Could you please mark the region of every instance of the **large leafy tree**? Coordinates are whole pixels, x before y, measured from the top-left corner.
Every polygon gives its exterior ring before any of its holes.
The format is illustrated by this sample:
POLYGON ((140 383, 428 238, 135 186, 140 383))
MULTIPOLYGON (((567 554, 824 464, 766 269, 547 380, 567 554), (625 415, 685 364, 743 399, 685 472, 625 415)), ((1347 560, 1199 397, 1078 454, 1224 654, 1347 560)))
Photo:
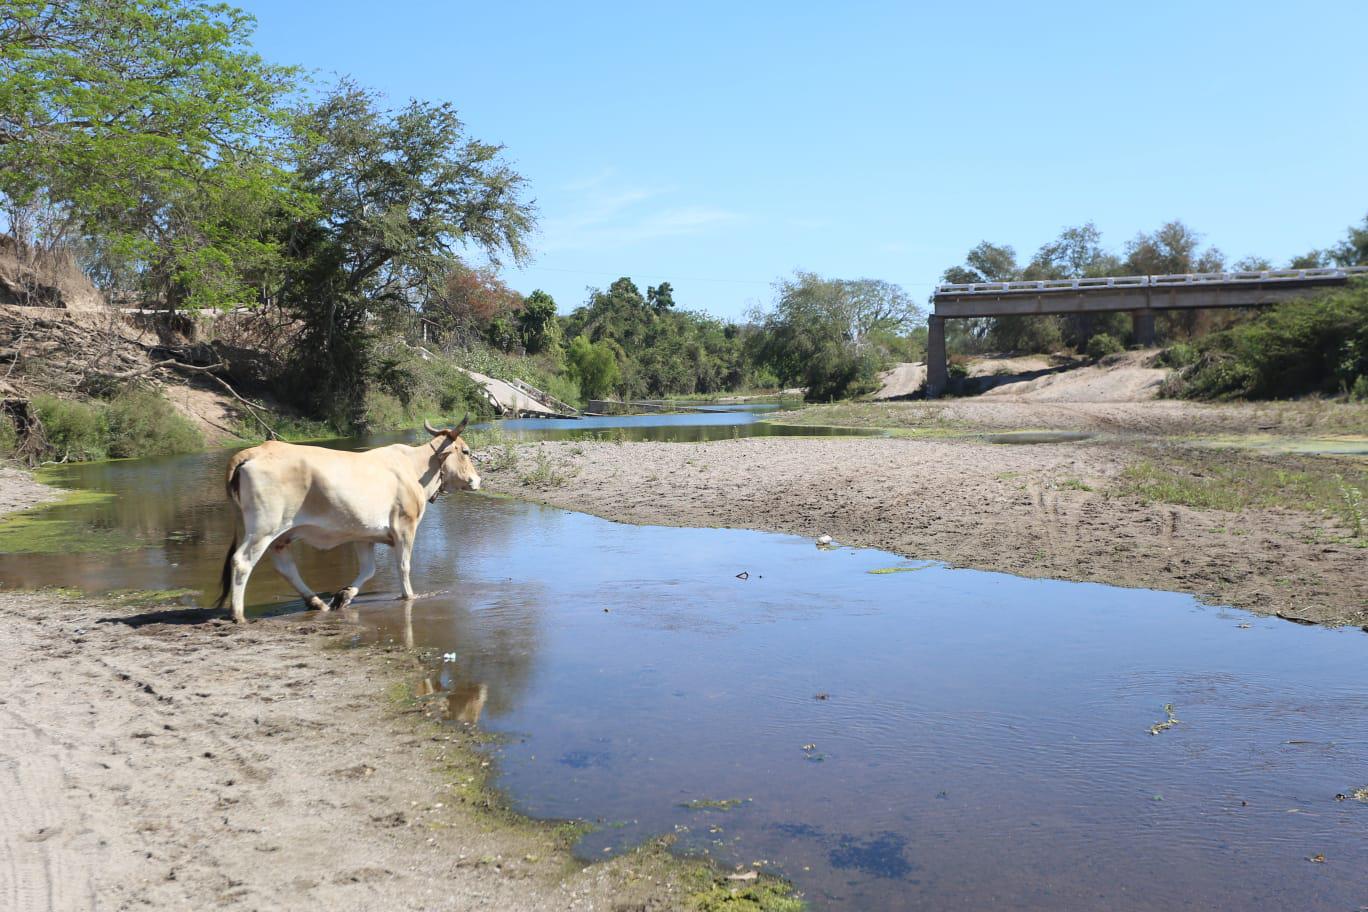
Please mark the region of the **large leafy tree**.
POLYGON ((8 226, 23 244, 68 242, 79 235, 91 239, 104 259, 130 265, 152 290, 172 303, 213 304, 240 299, 274 260, 269 218, 280 210, 287 179, 275 160, 282 95, 292 87, 294 71, 266 63, 248 47, 255 21, 239 9, 198 0, 8 0, 0 9, 0 196, 11 215, 8 226), (26 221, 13 215, 37 205, 50 208, 51 217, 26 221))
POLYGON ((875 374, 883 359, 883 352, 870 339, 877 333, 910 329, 919 312, 899 287, 876 280, 850 280, 828 279, 812 273, 799 272, 789 279, 782 279, 775 283, 775 302, 770 312, 760 315, 761 327, 752 344, 758 359, 772 370, 783 384, 803 384, 811 401, 825 401, 851 396, 872 387, 875 374))
POLYGON ((345 81, 297 118, 296 170, 301 185, 317 203, 317 216, 298 222, 291 230, 288 252, 294 265, 284 286, 281 301, 303 321, 296 389, 309 405, 341 422, 354 421, 369 378, 369 348, 373 331, 396 317, 406 319, 442 294, 442 282, 458 264, 458 254, 471 249, 496 265, 505 257, 519 263, 527 256, 526 238, 535 223, 532 206, 523 199, 524 181, 501 157, 501 148, 469 137, 451 104, 412 101, 394 111, 385 110, 378 95, 345 81))
POLYGON ((1201 235, 1176 219, 1151 233, 1140 233, 1126 245, 1126 257, 1122 266, 1129 274, 1144 275, 1180 274, 1221 271, 1225 265, 1225 255, 1214 246, 1201 251, 1201 235))
POLYGON ((710 317, 677 308, 669 282, 649 288, 645 297, 632 279, 621 276, 605 290, 591 289, 588 302, 566 319, 566 334, 570 339, 582 334, 591 342, 601 343, 615 354, 620 369, 614 386, 626 396, 659 396, 715 392, 741 386, 746 382, 746 366, 738 328, 710 317))

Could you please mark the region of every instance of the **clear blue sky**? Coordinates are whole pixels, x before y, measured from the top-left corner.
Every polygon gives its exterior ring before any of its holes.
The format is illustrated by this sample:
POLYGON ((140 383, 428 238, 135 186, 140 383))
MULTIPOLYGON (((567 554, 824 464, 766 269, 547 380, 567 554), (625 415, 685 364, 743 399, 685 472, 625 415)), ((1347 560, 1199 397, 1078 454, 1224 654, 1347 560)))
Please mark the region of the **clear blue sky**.
POLYGON ((629 274, 643 287, 668 279, 680 305, 732 318, 770 299, 770 282, 798 267, 831 276, 887 278, 920 297, 980 239, 1012 244, 1024 258, 1064 226, 1093 220, 1115 249, 1139 231, 1180 217, 1234 259, 1254 253, 1279 262, 1313 247, 1328 246, 1368 212, 1367 3, 1345 2, 960 3, 577 3, 237 0, 260 19, 256 45, 269 59, 312 67, 324 79, 346 74, 401 101, 413 96, 455 102, 474 137, 503 143, 539 205, 541 226, 531 267, 505 275, 518 290, 547 289, 566 313, 584 301, 585 289, 629 274))

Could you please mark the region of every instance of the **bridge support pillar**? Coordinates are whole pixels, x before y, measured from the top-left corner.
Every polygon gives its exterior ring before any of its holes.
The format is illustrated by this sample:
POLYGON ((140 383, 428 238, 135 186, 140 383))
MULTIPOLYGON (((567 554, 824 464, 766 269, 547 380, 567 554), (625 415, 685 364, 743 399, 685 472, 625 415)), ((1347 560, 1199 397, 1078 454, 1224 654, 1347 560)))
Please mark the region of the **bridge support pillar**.
POLYGON ((1132 334, 1136 344, 1145 347, 1150 347, 1156 344, 1155 317, 1153 310, 1138 310, 1132 312, 1132 334))
POLYGON ((925 391, 927 398, 936 398, 944 393, 948 384, 948 364, 945 340, 944 317, 933 315, 928 318, 927 365, 927 375, 925 391))

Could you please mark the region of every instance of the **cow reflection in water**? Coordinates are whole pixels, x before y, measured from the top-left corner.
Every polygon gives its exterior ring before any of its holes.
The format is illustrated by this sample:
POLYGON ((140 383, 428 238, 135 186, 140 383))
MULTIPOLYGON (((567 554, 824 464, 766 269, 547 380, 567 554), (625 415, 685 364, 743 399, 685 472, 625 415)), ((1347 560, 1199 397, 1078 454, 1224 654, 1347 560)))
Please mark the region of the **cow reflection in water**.
POLYGON ((416 694, 420 699, 432 696, 445 695, 443 719, 472 725, 477 724, 483 711, 488 695, 487 685, 483 683, 459 683, 446 690, 441 689, 440 681, 430 677, 424 677, 416 689, 416 694))

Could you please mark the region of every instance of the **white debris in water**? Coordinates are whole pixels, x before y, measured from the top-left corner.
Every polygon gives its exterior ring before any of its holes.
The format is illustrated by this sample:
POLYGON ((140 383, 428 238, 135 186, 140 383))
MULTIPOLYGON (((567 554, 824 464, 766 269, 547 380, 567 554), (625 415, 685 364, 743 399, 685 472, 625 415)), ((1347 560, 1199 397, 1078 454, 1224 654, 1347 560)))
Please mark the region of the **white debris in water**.
POLYGON ((457 659, 457 654, 453 652, 448 652, 443 654, 442 658, 444 662, 455 662, 457 659))
POLYGON ((823 546, 831 545, 833 541, 832 537, 827 534, 821 534, 816 540, 816 545, 823 546))

